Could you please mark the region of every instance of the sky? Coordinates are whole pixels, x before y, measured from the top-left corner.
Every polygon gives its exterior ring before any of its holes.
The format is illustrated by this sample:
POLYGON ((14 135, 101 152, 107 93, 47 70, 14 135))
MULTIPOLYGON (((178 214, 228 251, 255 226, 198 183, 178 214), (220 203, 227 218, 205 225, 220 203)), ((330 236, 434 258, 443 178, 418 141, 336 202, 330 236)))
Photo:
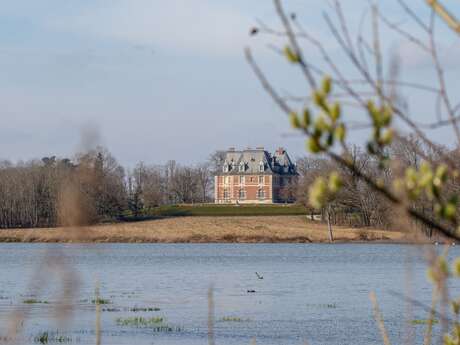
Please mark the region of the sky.
MULTIPOLYGON (((295 67, 290 65, 267 45, 284 46, 283 40, 265 35, 249 36, 248 31, 260 20, 277 29, 280 24, 271 1, 173 0, 39 0, 11 0, 3 2, 0 11, 0 121, 0 158, 14 161, 53 156, 70 157, 84 146, 82 139, 90 136, 95 143, 106 146, 123 165, 133 166, 140 161, 160 165, 171 159, 189 165, 206 160, 212 152, 230 147, 243 148, 261 146, 273 151, 280 146, 285 147, 294 158, 305 154, 304 139, 291 130, 286 118, 265 93, 244 59, 243 48, 250 47, 261 66, 283 94, 307 96, 310 92, 295 67)), ((351 76, 354 72, 327 29, 322 16, 323 11, 330 11, 326 0, 285 0, 284 5, 290 12, 294 11, 308 31, 318 37, 337 60, 342 69, 351 76)), ((396 54, 401 57, 403 77, 428 84, 436 81, 427 55, 382 29, 385 56, 396 54)), ((453 90, 460 89, 460 39, 451 35, 439 24, 439 34, 441 58, 445 64, 448 86, 453 90)), ((345 14, 353 30, 357 30, 368 1, 364 0, 342 1, 345 14)), ((409 29, 414 28, 395 0, 378 2, 382 10, 395 22, 402 23, 409 29)), ((433 114, 426 111, 431 104, 425 95, 409 91, 405 94, 414 112, 422 119, 433 114)), ((309 61, 322 65, 321 56, 308 44, 304 49, 309 61)), ((454 141, 449 131, 438 131, 430 134, 447 145, 454 141)), ((429 18, 424 3, 419 0, 413 7, 424 18, 429 18)), ((460 6, 456 0, 447 0, 446 4, 460 15, 460 6)), ((368 134, 356 131, 352 140, 363 142, 368 134)))

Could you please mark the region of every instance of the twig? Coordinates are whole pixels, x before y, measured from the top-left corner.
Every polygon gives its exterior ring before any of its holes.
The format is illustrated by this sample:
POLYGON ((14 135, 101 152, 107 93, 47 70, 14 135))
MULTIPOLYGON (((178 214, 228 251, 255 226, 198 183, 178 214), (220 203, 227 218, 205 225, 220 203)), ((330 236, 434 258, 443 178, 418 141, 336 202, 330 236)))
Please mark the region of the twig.
POLYGON ((384 345, 391 345, 390 341, 389 340, 388 335, 386 331, 383 318, 379 309, 379 308, 376 296, 374 292, 370 292, 370 299, 372 303, 374 312, 374 317, 378 325, 383 341, 384 345))
POLYGON ((213 291, 213 287, 208 288, 208 344, 211 345, 215 345, 214 328, 214 306, 213 291))

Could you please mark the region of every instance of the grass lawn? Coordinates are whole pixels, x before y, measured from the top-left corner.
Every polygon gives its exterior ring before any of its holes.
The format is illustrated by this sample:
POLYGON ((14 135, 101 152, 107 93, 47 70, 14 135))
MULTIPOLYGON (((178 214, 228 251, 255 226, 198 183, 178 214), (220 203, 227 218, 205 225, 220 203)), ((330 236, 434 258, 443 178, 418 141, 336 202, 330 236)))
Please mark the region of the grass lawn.
POLYGON ((194 205, 180 205, 162 206, 143 211, 143 216, 148 217, 163 217, 186 216, 248 216, 293 215, 303 215, 307 214, 306 208, 300 205, 287 204, 285 205, 229 205, 202 204, 198 204, 194 205))

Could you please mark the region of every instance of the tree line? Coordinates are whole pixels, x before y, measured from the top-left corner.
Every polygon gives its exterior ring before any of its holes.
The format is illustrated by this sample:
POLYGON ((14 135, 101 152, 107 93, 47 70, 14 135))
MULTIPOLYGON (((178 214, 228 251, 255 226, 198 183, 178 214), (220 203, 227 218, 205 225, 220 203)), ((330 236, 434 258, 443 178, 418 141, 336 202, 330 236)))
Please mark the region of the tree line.
MULTIPOLYGON (((64 187, 71 183, 75 184, 79 194, 81 212, 85 216, 78 222, 93 223, 129 216, 148 215, 149 210, 164 205, 203 203, 213 202, 213 175, 222 162, 222 152, 213 153, 208 161, 194 165, 183 165, 170 161, 163 165, 150 165, 140 161, 133 169, 127 169, 120 165, 107 149, 99 148, 76 156, 72 159, 51 157, 16 164, 6 161, 0 162, 0 228, 31 227, 51 227, 64 224, 66 215, 60 215, 64 197, 64 187)), ((296 160, 298 176, 294 183, 286 187, 284 192, 306 207, 306 213, 319 214, 333 224, 360 227, 392 228, 400 225, 394 223, 395 213, 388 201, 359 178, 354 171, 342 168, 326 157, 306 156, 296 160), (314 210, 308 197, 308 191, 318 176, 326 176, 336 169, 340 171, 343 185, 339 192, 321 210, 314 210)), ((439 159, 437 150, 432 150, 414 137, 408 142, 395 141, 386 153, 399 164, 382 168, 374 157, 358 146, 349 147, 349 158, 358 169, 386 185, 390 184, 393 177, 409 167, 419 168, 422 161, 428 156, 433 160, 439 159)), ((435 217, 435 207, 429 199, 423 199, 412 205, 429 217, 435 217)), ((459 189, 459 184, 452 183, 450 187, 454 191, 459 189)), ((426 233, 431 234, 432 229, 426 228, 426 233)))
MULTIPOLYGON (((357 227, 370 227, 388 229, 400 229, 416 228, 423 231, 430 238, 433 233, 433 228, 423 223, 408 219, 400 214, 384 196, 360 178, 359 174, 370 176, 382 186, 398 190, 402 194, 407 186, 396 186, 397 176, 406 176, 405 184, 410 183, 408 171, 417 171, 423 168, 424 161, 442 162, 443 158, 447 155, 460 166, 460 151, 439 146, 435 148, 424 143, 414 135, 403 140, 395 139, 384 153, 387 158, 383 165, 381 160, 376 158, 364 149, 358 146, 352 146, 347 149, 349 154, 346 158, 357 168, 351 171, 325 156, 311 156, 297 160, 297 167, 299 174, 298 184, 296 188, 297 202, 301 203, 308 207, 312 207, 309 193, 317 178, 323 176, 329 176, 333 170, 339 172, 341 179, 341 187, 333 197, 328 199, 323 207, 319 210, 323 220, 338 225, 357 227)), ((428 219, 437 219, 439 212, 433 200, 425 195, 420 195, 416 201, 406 197, 405 201, 410 206, 428 219)), ((460 181, 458 177, 450 180, 445 187, 446 195, 439 196, 447 200, 447 195, 458 195, 460 191, 460 181)))
POLYGON ((0 161, 0 228, 51 227, 66 224, 66 217, 73 213, 81 214, 76 222, 88 224, 115 219, 125 214, 138 215, 144 210, 163 205, 183 203, 203 203, 211 201, 212 176, 210 163, 205 163, 194 166, 181 165, 171 161, 164 165, 147 165, 141 162, 133 169, 124 169, 107 149, 98 148, 82 154, 77 154, 73 159, 65 158, 49 157, 14 164, 8 161, 0 161), (72 205, 67 199, 78 198, 78 205, 72 205), (78 209, 64 209, 71 207, 78 209))

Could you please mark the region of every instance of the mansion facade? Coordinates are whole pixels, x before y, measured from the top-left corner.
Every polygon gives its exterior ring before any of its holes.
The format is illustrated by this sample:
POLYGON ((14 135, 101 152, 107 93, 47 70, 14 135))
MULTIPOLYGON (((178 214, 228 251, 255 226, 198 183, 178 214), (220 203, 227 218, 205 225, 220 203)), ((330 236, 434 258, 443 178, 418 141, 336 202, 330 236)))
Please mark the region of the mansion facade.
POLYGON ((214 191, 215 203, 222 204, 231 203, 266 204, 292 202, 294 201, 292 185, 296 182, 297 176, 296 167, 290 159, 286 151, 282 148, 277 149, 273 155, 261 148, 253 149, 248 149, 240 151, 230 148, 225 154, 218 171, 215 176, 214 191))

